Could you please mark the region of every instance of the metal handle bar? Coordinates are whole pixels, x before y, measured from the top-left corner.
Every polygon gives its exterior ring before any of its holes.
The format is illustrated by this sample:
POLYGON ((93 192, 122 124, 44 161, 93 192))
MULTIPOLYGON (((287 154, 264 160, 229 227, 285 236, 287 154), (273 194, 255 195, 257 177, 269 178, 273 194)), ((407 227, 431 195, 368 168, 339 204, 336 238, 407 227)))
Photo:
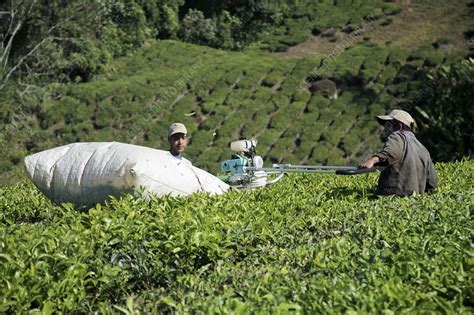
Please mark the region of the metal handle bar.
POLYGON ((357 169, 356 167, 350 166, 336 166, 316 165, 303 165, 283 164, 273 164, 273 168, 282 168, 286 170, 287 169, 346 169, 350 170, 357 169))
POLYGON ((330 166, 326 167, 325 165, 324 169, 318 169, 313 166, 310 168, 303 167, 301 168, 281 168, 283 167, 275 168, 266 168, 244 167, 244 171, 263 171, 269 174, 294 173, 324 173, 342 175, 351 175, 364 174, 374 172, 378 170, 378 168, 363 169, 359 169, 355 167, 345 167, 341 166, 334 169, 330 169, 329 170, 330 166))
POLYGON ((292 173, 331 173, 335 174, 336 170, 332 170, 314 169, 293 169, 273 168, 254 168, 250 167, 248 168, 244 168, 245 171, 249 170, 250 171, 263 171, 269 174, 292 173))
POLYGON ((344 170, 337 170, 336 169, 335 174, 340 175, 352 175, 365 174, 369 173, 376 172, 378 169, 374 167, 366 169, 344 170))

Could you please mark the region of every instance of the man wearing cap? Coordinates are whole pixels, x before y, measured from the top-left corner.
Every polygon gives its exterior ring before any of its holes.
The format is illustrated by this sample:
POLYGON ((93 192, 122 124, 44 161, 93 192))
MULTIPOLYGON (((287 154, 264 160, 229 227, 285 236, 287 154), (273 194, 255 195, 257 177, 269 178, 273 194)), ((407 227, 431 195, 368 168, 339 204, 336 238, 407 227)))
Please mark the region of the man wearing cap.
POLYGON ((192 163, 183 157, 183 154, 187 146, 188 142, 187 134, 187 130, 184 124, 180 123, 174 123, 169 126, 168 131, 168 141, 170 145, 170 152, 172 156, 176 159, 188 163, 192 163))
POLYGON ((434 190, 437 184, 437 175, 429 153, 425 147, 417 140, 411 129, 411 127, 414 121, 410 114, 402 110, 394 110, 387 115, 377 116, 377 120, 384 128, 380 138, 384 143, 382 150, 376 153, 365 162, 359 164, 359 168, 371 168, 374 166, 387 166, 381 173, 379 179, 376 194, 383 195, 394 195, 405 196, 410 195, 414 192, 420 194, 425 192, 434 190))

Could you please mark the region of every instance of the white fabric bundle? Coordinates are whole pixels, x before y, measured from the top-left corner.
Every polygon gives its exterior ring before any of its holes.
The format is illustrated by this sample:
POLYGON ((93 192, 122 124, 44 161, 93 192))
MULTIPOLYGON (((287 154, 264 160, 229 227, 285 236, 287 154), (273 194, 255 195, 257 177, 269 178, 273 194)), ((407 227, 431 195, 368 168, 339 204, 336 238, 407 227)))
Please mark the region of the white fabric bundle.
POLYGON ((146 194, 153 193, 159 196, 169 194, 175 196, 185 196, 195 192, 202 191, 214 194, 220 194, 228 190, 229 186, 214 176, 194 166, 186 159, 179 160, 166 151, 128 144, 113 142, 92 142, 88 143, 75 143, 40 152, 26 157, 25 164, 28 175, 35 185, 46 195, 56 203, 69 202, 79 206, 104 202, 110 196, 116 196, 142 188, 146 194))

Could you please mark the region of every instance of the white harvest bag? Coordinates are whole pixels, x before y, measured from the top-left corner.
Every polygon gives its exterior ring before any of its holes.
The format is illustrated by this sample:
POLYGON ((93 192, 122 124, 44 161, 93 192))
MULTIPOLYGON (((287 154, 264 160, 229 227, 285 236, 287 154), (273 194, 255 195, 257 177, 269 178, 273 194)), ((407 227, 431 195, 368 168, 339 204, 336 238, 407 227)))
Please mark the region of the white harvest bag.
POLYGON ((87 143, 75 143, 36 153, 25 158, 25 165, 28 176, 41 191, 56 203, 70 202, 78 206, 104 202, 110 196, 116 196, 142 188, 147 193, 153 193, 159 196, 169 194, 173 196, 185 196, 195 192, 202 191, 214 194, 220 194, 228 190, 229 186, 214 176, 194 166, 186 159, 178 160, 167 151, 159 150, 135 145, 113 142, 91 142, 87 143))

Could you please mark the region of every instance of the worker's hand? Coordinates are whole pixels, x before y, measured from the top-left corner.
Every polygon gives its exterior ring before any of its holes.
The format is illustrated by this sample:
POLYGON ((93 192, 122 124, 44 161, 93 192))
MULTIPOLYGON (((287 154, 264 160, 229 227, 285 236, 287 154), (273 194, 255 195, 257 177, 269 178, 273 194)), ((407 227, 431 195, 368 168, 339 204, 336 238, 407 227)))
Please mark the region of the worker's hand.
POLYGON ((371 157, 371 158, 364 162, 359 164, 358 167, 360 169, 366 169, 371 168, 377 163, 380 161, 379 157, 375 156, 371 157))

